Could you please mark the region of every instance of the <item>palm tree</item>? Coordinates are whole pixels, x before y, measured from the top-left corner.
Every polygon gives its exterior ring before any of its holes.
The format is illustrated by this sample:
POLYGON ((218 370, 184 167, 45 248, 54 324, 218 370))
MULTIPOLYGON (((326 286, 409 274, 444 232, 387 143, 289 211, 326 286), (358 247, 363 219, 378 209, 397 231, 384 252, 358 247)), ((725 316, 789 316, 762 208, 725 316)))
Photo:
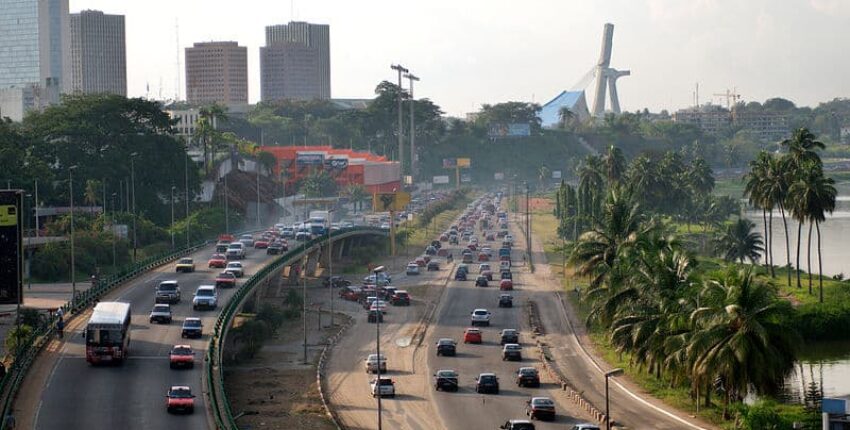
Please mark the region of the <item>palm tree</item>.
POLYGON ((541 166, 538 170, 538 179, 540 184, 540 188, 542 191, 545 187, 545 183, 546 179, 548 179, 550 175, 550 171, 549 168, 544 165, 545 166, 541 166))
POLYGON ((588 155, 576 171, 579 178, 578 191, 578 213, 574 227, 574 231, 576 238, 578 234, 579 223, 585 224, 589 225, 591 220, 597 215, 602 193, 604 186, 604 181, 602 175, 602 164, 601 160, 598 156, 588 155))
POLYGON ((558 113, 559 117, 559 128, 566 129, 568 124, 574 120, 576 116, 568 107, 564 106, 559 109, 558 113))
POLYGON ((750 268, 739 271, 730 271, 717 279, 707 281, 700 295, 701 305, 692 315, 692 321, 696 329, 687 348, 694 359, 692 373, 697 379, 721 381, 725 390, 724 415, 728 417, 728 405, 730 401, 741 399, 751 387, 758 394, 775 393, 786 375, 793 367, 795 356, 800 344, 800 337, 784 316, 788 312, 787 303, 777 299, 775 286, 754 279, 750 268))
POLYGON ((763 241, 760 233, 754 231, 755 225, 753 222, 745 218, 739 218, 737 221, 727 225, 725 229, 720 236, 715 241, 715 249, 718 254, 723 255, 724 259, 731 262, 738 261, 742 264, 747 260, 754 264, 760 257, 763 250, 763 241))
POLYGON ((207 175, 214 161, 216 150, 215 146, 220 135, 217 129, 219 121, 225 121, 229 118, 226 114, 226 108, 221 105, 216 103, 200 108, 198 118, 195 129, 195 139, 201 143, 204 157, 204 164, 207 175))
MULTIPOLYGON (((791 278, 790 241, 788 231, 786 212, 786 205, 790 176, 787 167, 788 163, 786 159, 778 157, 771 157, 765 170, 763 180, 760 186, 764 203, 769 208, 778 207, 782 219, 785 237, 787 280, 789 288, 791 285, 791 278)), ((769 248, 772 253, 773 248, 772 233, 768 240, 770 244, 769 248)), ((772 231, 772 209, 770 212, 770 224, 769 231, 772 231)))
POLYGON ((98 190, 100 186, 100 182, 89 178, 86 182, 84 193, 84 200, 86 204, 90 206, 90 210, 93 215, 96 206, 98 198, 99 194, 98 190))
POLYGON ((816 140, 816 136, 806 128, 800 128, 795 130, 791 138, 784 141, 780 144, 788 149, 788 155, 792 163, 792 168, 795 170, 799 168, 807 161, 814 162, 818 164, 823 164, 816 150, 821 150, 825 149, 824 143, 816 140))
POLYGON ((605 167, 605 172, 609 183, 620 182, 624 177, 626 169, 626 163, 625 158, 621 151, 617 146, 611 145, 608 150, 603 159, 605 167))
POLYGON ((766 173, 770 163, 770 154, 766 151, 761 151, 756 158, 750 162, 750 170, 744 177, 746 182, 744 192, 750 205, 761 210, 763 219, 766 258, 765 259, 765 267, 772 273, 773 265, 771 259, 770 239, 772 231, 769 228, 767 216, 768 209, 770 210, 772 219, 772 209, 771 202, 766 199, 764 190, 766 173))
POLYGON ((353 204, 354 212, 356 213, 359 204, 362 211, 362 204, 363 200, 369 196, 362 184, 351 184, 346 187, 345 193, 352 202, 353 204))

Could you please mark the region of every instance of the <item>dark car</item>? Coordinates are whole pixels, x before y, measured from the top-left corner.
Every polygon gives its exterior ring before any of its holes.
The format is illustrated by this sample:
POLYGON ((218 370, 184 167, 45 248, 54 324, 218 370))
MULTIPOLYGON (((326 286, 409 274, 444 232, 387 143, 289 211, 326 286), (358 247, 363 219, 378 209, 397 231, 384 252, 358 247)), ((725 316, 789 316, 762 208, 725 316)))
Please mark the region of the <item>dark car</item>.
POLYGON ((503 329, 500 333, 500 344, 503 345, 509 343, 519 343, 519 332, 515 329, 503 329))
POLYGON ((278 242, 273 242, 268 246, 267 250, 267 254, 270 255, 276 255, 280 254, 284 251, 284 247, 282 243, 278 242))
POLYGON ((507 430, 535 430, 534 424, 527 420, 509 420, 499 427, 500 429, 507 430))
POLYGON ((202 337, 203 326, 200 318, 192 317, 187 317, 184 321, 182 328, 181 336, 184 338, 198 338, 202 337))
POLYGON ((428 246, 425 251, 425 254, 429 256, 434 256, 437 254, 438 250, 436 247, 432 246, 428 246))
POLYGON ((499 394, 499 381, 497 376, 493 373, 481 373, 476 380, 476 392, 482 394, 486 393, 499 394))
POLYGON ((556 415, 554 402, 549 397, 535 397, 527 402, 526 413, 531 419, 550 420, 554 420, 556 415))
POLYGON ((437 341, 436 346, 436 354, 439 356, 456 356, 456 344, 454 340, 447 338, 442 338, 437 341))
POLYGON ((462 271, 458 270, 455 275, 455 280, 460 281, 466 281, 467 279, 467 273, 464 271, 462 271))
POLYGON ((439 271, 440 269, 439 263, 437 261, 431 260, 427 265, 427 271, 439 271))
POLYGON ((390 303, 395 306, 410 306, 410 297, 408 292, 403 290, 398 290, 392 295, 390 299, 390 303))
POLYGON ((503 280, 507 279, 509 280, 513 280, 512 273, 510 270, 502 270, 500 273, 500 278, 503 280))
POLYGON ((517 386, 522 387, 540 387, 540 380, 539 373, 536 368, 532 367, 522 367, 518 369, 516 376, 516 380, 517 386))
POLYGON ((455 245, 459 243, 459 240, 457 234, 454 234, 450 236, 449 241, 450 244, 455 244, 455 245))
POLYGON ((435 380, 434 381, 435 389, 438 391, 442 390, 445 391, 458 391, 459 386, 458 379, 458 373, 453 370, 438 370, 434 375, 435 380))
POLYGON ((522 361, 522 348, 519 344, 515 343, 507 343, 503 345, 503 350, 502 357, 503 361, 522 361))
POLYGON ((501 294, 499 297, 498 307, 503 308, 501 307, 511 308, 513 305, 513 301, 512 303, 513 298, 511 295, 507 294, 501 294))
POLYGON ((475 282, 475 286, 478 287, 488 287, 488 281, 486 276, 478 276, 475 282))
POLYGON ((443 246, 442 245, 440 240, 433 240, 430 245, 437 249, 439 249, 443 246))
POLYGON ((370 324, 371 323, 383 322, 383 313, 377 310, 369 310, 367 320, 370 324))

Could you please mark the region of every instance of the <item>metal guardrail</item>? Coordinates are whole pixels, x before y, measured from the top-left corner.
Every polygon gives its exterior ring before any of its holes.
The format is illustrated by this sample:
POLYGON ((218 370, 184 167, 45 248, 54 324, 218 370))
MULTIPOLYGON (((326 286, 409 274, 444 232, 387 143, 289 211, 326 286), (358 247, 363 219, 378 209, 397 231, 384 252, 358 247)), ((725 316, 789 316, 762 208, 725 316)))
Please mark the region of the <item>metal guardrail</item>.
MULTIPOLYGON (((75 300, 68 302, 60 307, 66 315, 70 316, 87 308, 106 294, 125 282, 153 269, 161 266, 193 252, 211 243, 211 240, 204 240, 178 250, 150 257, 127 267, 118 273, 103 278, 98 281, 97 285, 77 294, 75 300)), ((18 347, 13 364, 0 381, 0 396, 2 396, 2 416, 0 416, 0 430, 6 430, 5 416, 10 415, 16 395, 28 371, 39 352, 50 340, 55 330, 55 317, 46 320, 37 327, 33 327, 33 333, 18 347)), ((250 233, 254 230, 235 234, 250 233)))
POLYGON ((317 245, 324 243, 331 237, 335 238, 339 236, 348 237, 360 232, 384 235, 388 235, 388 230, 372 227, 354 227, 331 232, 329 235, 323 235, 301 244, 282 255, 256 273, 243 283, 224 307, 216 321, 207 350, 205 360, 205 374, 209 395, 210 408, 215 422, 216 428, 220 430, 238 430, 227 396, 223 387, 223 343, 230 325, 240 305, 250 292, 272 274, 282 267, 301 257, 317 245))

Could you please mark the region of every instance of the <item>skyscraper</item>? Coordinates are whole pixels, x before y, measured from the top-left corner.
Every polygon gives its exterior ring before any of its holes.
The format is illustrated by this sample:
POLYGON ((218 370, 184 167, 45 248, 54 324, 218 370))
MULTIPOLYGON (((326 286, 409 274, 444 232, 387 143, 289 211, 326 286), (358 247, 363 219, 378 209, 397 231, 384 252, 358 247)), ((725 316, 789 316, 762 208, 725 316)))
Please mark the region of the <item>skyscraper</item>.
POLYGON ((124 15, 107 15, 100 11, 86 10, 70 16, 71 80, 71 91, 83 93, 109 93, 127 96, 126 61, 125 20, 124 15))
POLYGON ((70 84, 69 13, 68 0, 0 0, 0 116, 9 116, 19 120, 17 113, 45 106, 58 100, 59 93, 68 89, 70 84))
POLYGON ((207 42, 203 43, 195 43, 193 47, 186 48, 185 53, 186 87, 187 102, 194 104, 220 103, 226 105, 243 105, 248 103, 247 48, 238 46, 237 42, 207 42))
POLYGON ((261 99, 265 101, 283 99, 327 99, 331 98, 330 81, 329 26, 321 24, 312 24, 304 22, 291 22, 287 24, 266 27, 266 46, 260 48, 261 87, 261 99))

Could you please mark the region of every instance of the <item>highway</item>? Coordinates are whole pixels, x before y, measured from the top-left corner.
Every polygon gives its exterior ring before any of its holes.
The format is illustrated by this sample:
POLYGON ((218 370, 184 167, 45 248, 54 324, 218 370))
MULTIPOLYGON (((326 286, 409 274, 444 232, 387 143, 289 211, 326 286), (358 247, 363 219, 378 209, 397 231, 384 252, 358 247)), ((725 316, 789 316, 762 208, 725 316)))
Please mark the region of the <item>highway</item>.
MULTIPOLYGON (((210 284, 221 269, 207 269, 207 260, 212 253, 212 246, 192 254, 196 264, 196 272, 175 274, 173 264, 166 265, 134 281, 129 285, 110 295, 109 300, 131 302, 133 318, 129 359, 122 366, 104 367, 92 367, 85 360, 85 344, 81 333, 85 320, 70 327, 61 353, 44 386, 36 414, 33 428, 41 430, 64 429, 208 429, 207 413, 202 389, 203 357, 218 310, 193 311, 191 303, 195 288, 202 284, 210 284), (182 302, 172 306, 174 319, 170 325, 149 324, 148 316, 154 301, 154 289, 160 280, 178 279, 182 293, 182 302), (170 385, 189 385, 196 396, 194 415, 173 415, 166 412, 164 396, 170 385), (195 351, 196 362, 193 369, 173 370, 169 368, 168 353, 173 345, 179 343, 190 344, 195 351), (200 339, 181 339, 182 320, 188 316, 202 316, 205 336, 200 339)), ((244 261, 247 275, 239 282, 244 281, 275 256, 266 256, 266 251, 249 248, 244 261)), ((233 293, 233 289, 219 289, 219 310, 233 293)))

